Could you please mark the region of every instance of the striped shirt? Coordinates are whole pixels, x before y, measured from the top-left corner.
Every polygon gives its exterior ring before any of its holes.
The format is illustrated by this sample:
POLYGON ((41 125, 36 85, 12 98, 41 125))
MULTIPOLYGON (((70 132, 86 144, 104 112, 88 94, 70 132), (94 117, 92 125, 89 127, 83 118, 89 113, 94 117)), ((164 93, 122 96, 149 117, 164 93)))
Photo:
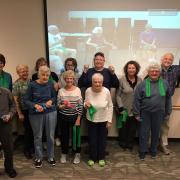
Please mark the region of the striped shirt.
POLYGON ((61 88, 58 93, 58 97, 57 98, 58 102, 58 106, 63 104, 68 103, 70 107, 67 107, 63 109, 61 109, 58 111, 62 114, 70 116, 76 115, 80 115, 81 117, 82 113, 83 105, 81 93, 80 89, 77 86, 75 89, 71 91, 67 91, 65 88, 61 88))

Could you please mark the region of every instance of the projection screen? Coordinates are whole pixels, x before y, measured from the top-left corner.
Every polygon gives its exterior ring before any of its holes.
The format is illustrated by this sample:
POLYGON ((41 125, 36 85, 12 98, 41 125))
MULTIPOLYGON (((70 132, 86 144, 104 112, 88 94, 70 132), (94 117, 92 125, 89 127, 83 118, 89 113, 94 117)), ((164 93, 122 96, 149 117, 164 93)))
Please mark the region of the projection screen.
POLYGON ((104 52, 106 59, 106 66, 112 65, 115 66, 117 74, 121 74, 124 64, 130 60, 137 60, 141 66, 141 73, 144 71, 148 63, 154 61, 159 62, 162 55, 167 52, 171 52, 174 54, 175 58, 174 64, 179 64, 180 54, 180 11, 172 7, 165 7, 163 3, 159 3, 157 8, 156 5, 156 0, 152 6, 145 3, 144 4, 137 0, 131 1, 114 0, 110 1, 104 0, 65 0, 46 0, 47 10, 47 23, 49 59, 51 70, 59 74, 63 68, 64 60, 68 57, 73 57, 77 59, 79 72, 81 72, 85 64, 92 66, 93 55, 98 51, 104 52))

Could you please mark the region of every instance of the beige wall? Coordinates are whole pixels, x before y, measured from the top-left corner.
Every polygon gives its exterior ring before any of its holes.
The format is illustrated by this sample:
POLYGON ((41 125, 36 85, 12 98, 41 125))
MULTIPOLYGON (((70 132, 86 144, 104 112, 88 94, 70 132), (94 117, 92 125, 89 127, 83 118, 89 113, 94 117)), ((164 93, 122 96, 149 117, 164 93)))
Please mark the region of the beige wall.
POLYGON ((24 63, 29 65, 31 72, 34 68, 34 63, 39 56, 45 56, 45 46, 44 25, 43 4, 43 0, 0 0, 0 24, 1 22, 0 29, 0 53, 4 54, 6 58, 7 63, 4 69, 9 72, 13 75, 13 79, 14 81, 17 77, 15 70, 16 65, 20 63, 24 63))

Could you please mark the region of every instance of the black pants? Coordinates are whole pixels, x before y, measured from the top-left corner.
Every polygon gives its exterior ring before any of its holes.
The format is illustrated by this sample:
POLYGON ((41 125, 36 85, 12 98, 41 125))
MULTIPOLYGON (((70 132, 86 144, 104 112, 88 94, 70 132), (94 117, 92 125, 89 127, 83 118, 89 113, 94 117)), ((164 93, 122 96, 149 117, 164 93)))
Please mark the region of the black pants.
POLYGON ((12 128, 11 123, 7 123, 3 122, 3 121, 0 117, 0 142, 2 143, 2 147, 4 151, 5 160, 4 163, 5 170, 8 172, 12 170, 13 168, 13 149, 12 132, 12 128))
POLYGON ((34 140, 32 128, 30 123, 29 118, 28 110, 23 110, 22 112, 24 116, 24 123, 23 121, 24 129, 24 152, 28 152, 32 153, 32 151, 34 148, 34 140))
POLYGON ((123 123, 123 127, 119 129, 119 145, 124 148, 127 148, 132 149, 134 144, 134 140, 136 132, 137 127, 137 123, 138 123, 136 119, 135 120, 134 116, 129 116, 131 117, 128 117, 127 121, 123 123))
POLYGON ((107 122, 102 122, 96 123, 88 121, 88 131, 89 143, 90 159, 94 161, 100 160, 104 160, 105 156, 105 152, 106 144, 107 135, 108 131, 106 127, 107 122))
MULTIPOLYGON (((64 154, 68 154, 69 146, 69 138, 70 130, 72 130, 74 125, 75 125, 76 119, 77 119, 77 115, 73 116, 68 116, 61 114, 60 114, 59 118, 61 119, 57 119, 61 121, 61 145, 62 153, 64 154)), ((76 147, 75 153, 80 153, 80 147, 76 147)), ((73 135, 73 131, 71 134, 73 135)), ((72 139, 73 141, 73 138, 72 139)))

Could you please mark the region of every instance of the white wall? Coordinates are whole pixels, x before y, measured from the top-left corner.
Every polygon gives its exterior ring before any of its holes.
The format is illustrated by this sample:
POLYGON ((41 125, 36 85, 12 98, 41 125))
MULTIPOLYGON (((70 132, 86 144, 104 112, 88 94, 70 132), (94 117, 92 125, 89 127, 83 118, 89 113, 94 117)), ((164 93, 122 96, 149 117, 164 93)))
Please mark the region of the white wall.
POLYGON ((1 25, 0 26, 0 53, 4 54, 6 58, 7 63, 5 67, 5 70, 11 73, 14 81, 17 77, 15 70, 16 65, 20 63, 28 64, 31 72, 34 68, 34 63, 39 56, 45 56, 45 44, 44 25, 43 4, 43 0, 0 0, 0 21, 1 25))

